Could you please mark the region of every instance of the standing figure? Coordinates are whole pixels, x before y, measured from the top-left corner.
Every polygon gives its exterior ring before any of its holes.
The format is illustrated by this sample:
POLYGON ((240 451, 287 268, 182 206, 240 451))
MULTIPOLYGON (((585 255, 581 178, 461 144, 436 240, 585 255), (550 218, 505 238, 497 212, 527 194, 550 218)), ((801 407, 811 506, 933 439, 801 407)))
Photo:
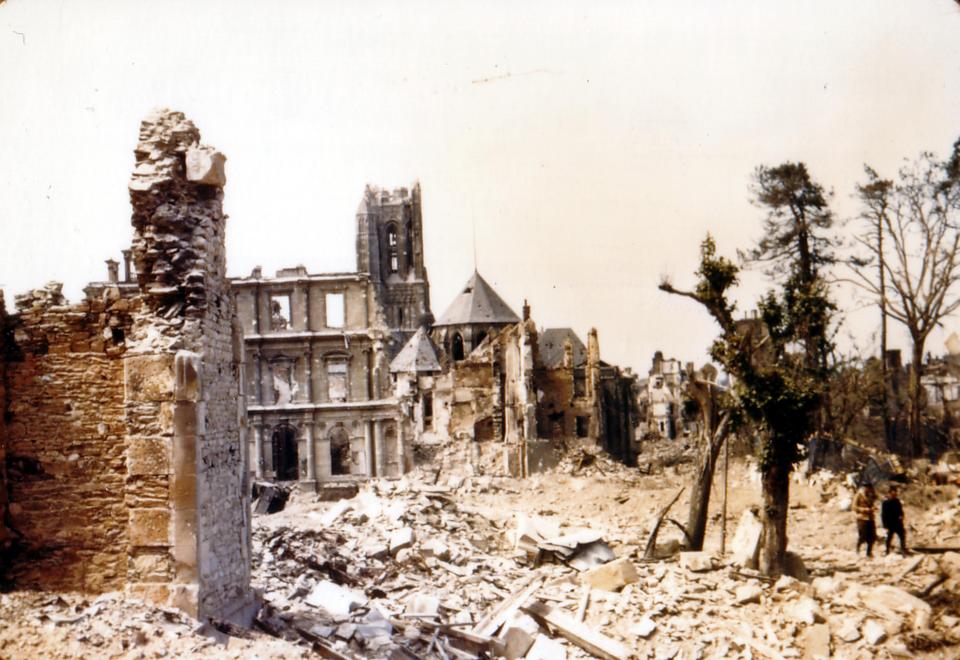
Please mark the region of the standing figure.
POLYGON ((854 498, 852 506, 856 516, 858 533, 857 550, 858 553, 861 545, 866 544, 866 557, 872 557, 872 548, 876 538, 876 532, 874 516, 876 497, 875 491, 872 484, 867 483, 859 490, 854 498))
POLYGON ((882 502, 881 509, 881 520, 883 527, 887 529, 886 548, 886 554, 889 555, 891 543, 894 535, 899 536, 901 554, 907 554, 905 542, 905 529, 903 520, 904 516, 901 502, 898 498, 898 490, 895 485, 891 485, 888 491, 887 498, 882 502))

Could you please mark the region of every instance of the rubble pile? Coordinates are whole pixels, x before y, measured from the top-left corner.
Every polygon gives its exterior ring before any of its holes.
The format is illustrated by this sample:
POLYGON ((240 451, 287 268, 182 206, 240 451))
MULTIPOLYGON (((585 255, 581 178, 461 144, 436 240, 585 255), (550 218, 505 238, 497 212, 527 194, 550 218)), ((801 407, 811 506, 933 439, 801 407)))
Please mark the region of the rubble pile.
POLYGON ((234 626, 201 624, 178 609, 152 606, 111 591, 96 597, 70 593, 53 594, 41 592, 22 591, 0 595, 0 658, 112 659, 175 658, 252 658, 272 659, 310 657, 310 652, 257 631, 240 630, 234 626))
MULTIPOLYGON (((716 552, 683 552, 664 561, 645 562, 640 557, 655 512, 670 489, 647 490, 649 478, 601 458, 587 466, 575 454, 550 473, 522 481, 487 476, 455 478, 431 486, 418 481, 373 482, 355 498, 329 504, 296 494, 283 512, 254 519, 254 580, 268 603, 258 618, 262 630, 322 649, 329 657, 430 658, 823 657, 863 658, 954 653, 960 643, 960 553, 881 557, 865 562, 835 538, 794 542, 794 576, 770 581, 748 566, 758 535, 732 534, 725 559, 716 552), (612 487, 622 494, 601 517, 580 516, 571 501, 612 487)), ((835 498, 844 479, 824 474, 806 486, 819 501, 835 498)), ((802 503, 794 514, 808 514, 802 503)))

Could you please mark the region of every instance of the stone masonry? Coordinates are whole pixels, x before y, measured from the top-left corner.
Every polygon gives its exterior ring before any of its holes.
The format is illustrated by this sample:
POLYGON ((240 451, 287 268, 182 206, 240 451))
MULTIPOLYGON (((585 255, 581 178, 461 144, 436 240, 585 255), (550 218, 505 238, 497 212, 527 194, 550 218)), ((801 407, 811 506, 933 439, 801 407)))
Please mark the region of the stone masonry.
POLYGON ((0 402, 4 413, 0 427, 0 458, 5 457, 0 510, 7 525, 0 526, 0 550, 8 539, 10 552, 0 555, 0 572, 17 587, 95 592, 118 589, 154 602, 177 606, 198 617, 234 618, 250 603, 250 514, 246 468, 240 440, 246 424, 241 385, 241 339, 226 273, 223 212, 224 156, 200 143, 199 131, 181 113, 159 110, 142 123, 130 190, 134 236, 131 250, 139 285, 123 287, 114 282, 88 288, 86 301, 68 306, 55 283, 17 298, 15 315, 0 318, 0 402))

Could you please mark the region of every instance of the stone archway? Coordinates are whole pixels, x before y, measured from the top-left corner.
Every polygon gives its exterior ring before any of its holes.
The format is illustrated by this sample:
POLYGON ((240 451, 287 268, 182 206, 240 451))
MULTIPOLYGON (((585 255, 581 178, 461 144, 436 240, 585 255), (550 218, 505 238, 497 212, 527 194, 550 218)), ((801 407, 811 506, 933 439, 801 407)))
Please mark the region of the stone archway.
POLYGON ((298 480, 299 476, 299 469, 297 435, 296 430, 291 426, 284 424, 274 428, 272 436, 273 458, 275 477, 278 481, 298 480))

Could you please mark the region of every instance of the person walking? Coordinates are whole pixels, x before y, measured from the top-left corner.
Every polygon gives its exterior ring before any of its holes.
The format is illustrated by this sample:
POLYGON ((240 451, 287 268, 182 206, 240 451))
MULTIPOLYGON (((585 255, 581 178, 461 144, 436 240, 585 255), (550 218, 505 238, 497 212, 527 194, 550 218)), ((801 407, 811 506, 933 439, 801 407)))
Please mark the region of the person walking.
POLYGON ((881 522, 883 526, 887 531, 886 546, 886 554, 889 555, 891 543, 894 535, 899 536, 900 548, 901 554, 908 554, 905 543, 905 536, 904 517, 902 504, 898 497, 898 490, 895 485, 891 485, 888 490, 887 498, 881 503, 881 522))
POLYGON ((854 498, 852 505, 856 517, 858 533, 857 550, 859 554, 860 546, 866 544, 866 556, 871 558, 873 545, 876 540, 876 531, 874 518, 876 494, 872 484, 867 483, 859 490, 854 498))

